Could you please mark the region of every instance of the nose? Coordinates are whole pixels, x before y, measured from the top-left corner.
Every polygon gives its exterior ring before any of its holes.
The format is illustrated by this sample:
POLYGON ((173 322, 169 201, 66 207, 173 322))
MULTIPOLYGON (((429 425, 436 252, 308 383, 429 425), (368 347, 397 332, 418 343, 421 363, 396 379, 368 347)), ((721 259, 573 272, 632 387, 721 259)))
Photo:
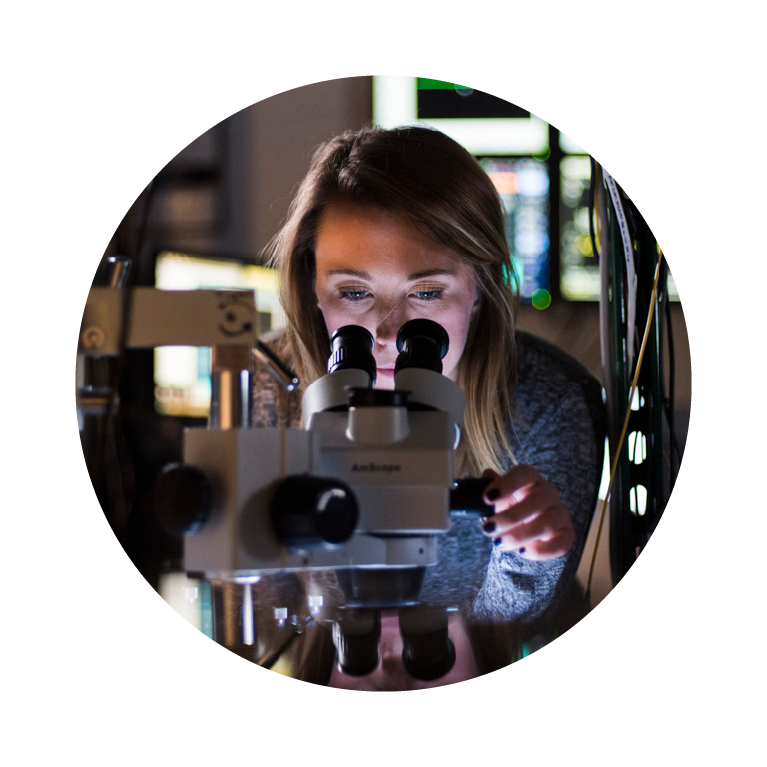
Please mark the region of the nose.
POLYGON ((382 306, 380 314, 376 319, 375 337, 376 343, 376 347, 380 350, 389 346, 395 345, 397 334, 400 328, 407 320, 405 302, 399 301, 393 305, 382 306))

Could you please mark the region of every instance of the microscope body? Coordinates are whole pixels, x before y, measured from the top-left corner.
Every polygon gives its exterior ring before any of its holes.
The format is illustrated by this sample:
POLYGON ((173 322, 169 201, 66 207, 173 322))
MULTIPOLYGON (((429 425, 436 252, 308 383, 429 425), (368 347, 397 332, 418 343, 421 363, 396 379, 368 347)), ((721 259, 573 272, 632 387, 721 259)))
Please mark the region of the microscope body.
POLYGON ((434 371, 413 368, 399 372, 408 390, 387 392, 370 389, 370 376, 360 369, 343 369, 330 373, 309 386, 303 399, 305 429, 274 428, 190 429, 185 433, 184 462, 201 470, 211 484, 213 501, 208 520, 196 534, 185 537, 185 570, 211 580, 251 577, 267 573, 334 568, 420 568, 437 563, 437 540, 450 528, 450 495, 454 482, 454 456, 464 404, 460 387, 434 371), (303 530, 319 504, 316 480, 327 480, 318 495, 348 494, 358 513, 350 536, 341 542, 291 532, 291 518, 303 530))
MULTIPOLYGON (((125 296, 117 281, 109 288, 92 288, 84 314, 78 350, 78 415, 111 413, 115 397, 81 381, 79 371, 87 357, 116 357, 125 348, 184 345, 212 347, 211 408, 208 427, 185 430, 182 462, 167 465, 155 482, 155 507, 160 522, 169 534, 184 536, 184 568, 190 576, 225 584, 243 583, 242 632, 245 645, 252 645, 254 632, 250 585, 263 574, 334 569, 344 596, 342 605, 323 605, 322 595, 308 595, 315 621, 331 626, 340 668, 350 674, 368 674, 379 663, 380 609, 398 608, 404 645, 403 664, 416 679, 436 679, 448 672, 456 656, 447 632, 447 607, 420 605, 419 594, 426 567, 437 564, 438 539, 449 531, 451 515, 480 515, 488 511, 481 499, 484 480, 455 481, 454 452, 458 444, 465 403, 461 388, 440 374, 449 339, 443 328, 427 320, 411 320, 400 329, 394 391, 376 390, 372 335, 361 327, 347 326, 334 333, 327 374, 307 388, 303 401, 304 429, 253 427, 250 423, 252 354, 259 358, 288 391, 294 391, 299 379, 255 337, 255 304, 252 291, 164 291, 135 287, 125 296)), ((223 613, 223 644, 235 644, 237 616, 230 603, 223 613)), ((287 620, 287 608, 275 608, 276 619, 287 620)))

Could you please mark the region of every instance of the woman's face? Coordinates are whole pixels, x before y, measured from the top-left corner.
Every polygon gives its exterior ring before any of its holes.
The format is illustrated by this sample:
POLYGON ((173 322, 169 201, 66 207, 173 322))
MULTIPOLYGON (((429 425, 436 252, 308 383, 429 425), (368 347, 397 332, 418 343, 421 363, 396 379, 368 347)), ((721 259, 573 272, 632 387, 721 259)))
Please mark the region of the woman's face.
POLYGON ((458 363, 463 352, 471 320, 478 304, 476 281, 471 270, 449 250, 426 239, 406 219, 385 211, 348 204, 333 204, 327 208, 320 220, 315 246, 316 264, 316 295, 330 335, 340 327, 351 324, 365 327, 375 339, 373 351, 377 366, 377 388, 390 389, 394 388, 394 368, 397 356, 396 339, 400 327, 410 319, 427 318, 440 324, 449 333, 449 350, 443 361, 443 374, 456 382, 458 363))

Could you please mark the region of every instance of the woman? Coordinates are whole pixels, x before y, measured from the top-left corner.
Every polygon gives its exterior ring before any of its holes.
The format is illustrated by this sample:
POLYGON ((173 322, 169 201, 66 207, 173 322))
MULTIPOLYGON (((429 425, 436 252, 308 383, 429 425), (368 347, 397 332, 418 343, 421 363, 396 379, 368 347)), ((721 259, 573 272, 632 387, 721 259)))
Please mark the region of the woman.
MULTIPOLYGON (((481 523, 459 520, 440 546, 439 565, 429 569, 421 597, 426 601, 458 604, 467 627, 513 625, 515 635, 529 638, 556 625, 569 595, 596 499, 604 434, 600 387, 583 369, 562 353, 515 330, 516 289, 499 197, 487 175, 465 149, 438 131, 421 128, 368 129, 339 136, 319 148, 293 202, 286 224, 271 246, 271 264, 279 270, 288 328, 274 343, 275 351, 293 364, 305 386, 326 372, 330 333, 345 324, 363 325, 373 334, 378 388, 392 388, 397 331, 405 321, 422 316, 440 323, 448 332, 450 344, 442 372, 461 386, 467 400, 461 443, 455 456, 458 476, 488 476, 485 499, 495 511, 481 523)), ((254 404, 256 423, 275 425, 281 417, 276 392, 259 377, 254 404)), ((282 421, 297 426, 301 419, 297 399, 283 404, 282 421)))

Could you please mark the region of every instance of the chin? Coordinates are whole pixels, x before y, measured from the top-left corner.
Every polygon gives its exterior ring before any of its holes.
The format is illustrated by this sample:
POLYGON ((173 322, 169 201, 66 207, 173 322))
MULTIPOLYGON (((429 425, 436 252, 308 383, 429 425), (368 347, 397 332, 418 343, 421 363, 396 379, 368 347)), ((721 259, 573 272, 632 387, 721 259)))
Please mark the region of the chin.
POLYGON ((394 370, 392 369, 379 368, 377 371, 375 387, 377 389, 390 390, 394 390, 394 370))

